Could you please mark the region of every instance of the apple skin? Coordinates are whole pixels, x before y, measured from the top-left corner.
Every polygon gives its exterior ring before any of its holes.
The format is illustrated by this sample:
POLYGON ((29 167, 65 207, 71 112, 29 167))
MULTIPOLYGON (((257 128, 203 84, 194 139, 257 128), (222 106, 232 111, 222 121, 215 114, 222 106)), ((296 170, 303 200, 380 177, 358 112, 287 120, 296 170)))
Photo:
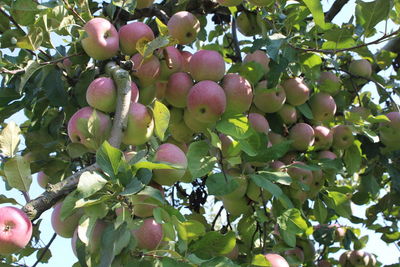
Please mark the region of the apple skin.
POLYGON ((122 142, 127 145, 141 145, 148 141, 153 133, 154 127, 154 121, 151 115, 146 106, 139 103, 134 103, 132 102, 129 109, 128 117, 128 121, 126 130, 123 136, 122 142))
POLYGON ((41 188, 46 189, 47 186, 49 182, 49 176, 48 176, 42 171, 40 171, 37 175, 37 181, 40 187, 43 187, 41 188))
POLYGON ((108 113, 115 111, 116 104, 117 98, 117 92, 116 88, 112 79, 107 77, 100 77, 91 82, 86 92, 86 99, 89 105, 94 108, 101 111, 108 113))
POLYGON ((348 259, 349 259, 349 262, 354 266, 370 266, 371 254, 368 253, 360 250, 353 250, 355 251, 351 251, 351 252, 348 259))
POLYGON ((269 167, 274 171, 283 171, 285 169, 286 163, 285 165, 282 161, 276 160, 275 160, 271 163, 270 163, 269 167))
POLYGON ((320 122, 329 121, 333 119, 337 109, 335 101, 332 96, 326 93, 320 92, 315 94, 311 97, 311 98, 309 102, 310 103, 310 107, 312 111, 314 119, 315 120, 320 122))
POLYGON ((186 107, 187 103, 187 97, 191 88, 193 87, 193 81, 189 74, 182 72, 178 72, 171 75, 168 81, 167 86, 165 93, 165 98, 171 105, 175 107, 182 108, 186 107))
POLYGON ((354 60, 350 63, 349 68, 349 72, 354 75, 367 78, 371 77, 372 73, 372 66, 370 62, 368 60, 364 59, 359 59, 361 60, 354 60))
MULTIPOLYGON (((311 185, 314 179, 312 171, 304 169, 297 167, 290 167, 287 172, 289 176, 293 179, 295 179, 309 186, 311 185)), ((301 165, 305 165, 305 163, 298 161, 294 161, 293 164, 301 165)))
POLYGON ((160 65, 160 75, 159 79, 164 81, 168 81, 169 77, 173 74, 182 71, 183 61, 183 59, 181 53, 178 49, 173 46, 169 46, 162 49, 162 50, 157 53, 159 53, 163 55, 163 60, 161 60, 160 65))
POLYGON ((321 72, 319 80, 317 81, 319 86, 320 91, 323 92, 327 93, 333 96, 337 94, 340 90, 341 85, 341 81, 339 77, 338 77, 332 72, 321 72))
POLYGON ((351 252, 352 251, 345 251, 344 254, 343 252, 339 258, 339 264, 343 267, 350 267, 350 263, 349 260, 351 252))
POLYGON ((336 126, 332 128, 333 136, 333 142, 332 146, 335 148, 340 149, 346 149, 352 145, 354 140, 354 137, 351 130, 348 126, 344 125, 336 125, 336 126))
POLYGON ((262 31, 257 22, 257 17, 255 14, 248 12, 242 12, 237 16, 236 20, 237 26, 238 31, 245 36, 249 37, 254 35, 261 34, 262 31))
POLYGON ((387 114, 386 115, 390 121, 391 122, 388 122, 380 123, 380 139, 383 144, 388 147, 392 149, 399 149, 400 147, 400 137, 399 133, 400 129, 400 112, 391 112, 387 114))
POLYGON ((218 4, 222 6, 229 7, 231 7, 239 5, 242 3, 242 0, 217 0, 218 4))
POLYGON ((188 162, 185 154, 180 148, 173 144, 167 143, 160 145, 155 154, 154 160, 157 161, 169 163, 180 166, 182 169, 159 169, 153 170, 153 180, 161 185, 171 186, 181 178, 183 177, 186 171, 188 162))
POLYGON ((332 159, 332 160, 337 158, 337 155, 334 153, 330 151, 320 151, 318 154, 318 159, 332 159))
POLYGON ((287 139, 286 138, 279 134, 275 133, 271 131, 268 134, 268 138, 272 145, 278 144, 283 142, 287 139))
POLYGON ((131 59, 134 64, 133 69, 132 75, 137 78, 139 79, 141 86, 145 87, 150 85, 154 83, 159 77, 160 73, 160 62, 158 58, 154 56, 154 55, 147 59, 143 60, 143 56, 141 54, 137 53, 131 59))
POLYGON ((234 247, 229 253, 222 255, 232 260, 237 260, 239 255, 239 248, 237 244, 236 243, 234 247))
POLYGON ((196 120, 207 123, 212 123, 217 121, 225 111, 226 107, 226 96, 224 91, 221 86, 212 81, 206 80, 200 82, 196 84, 191 88, 187 97, 187 108, 191 114, 192 113, 196 120))
POLYGON ((265 52, 261 50, 257 50, 252 53, 250 53, 245 56, 243 60, 243 64, 250 62, 255 62, 260 64, 265 74, 266 73, 269 71, 269 65, 270 59, 266 53, 267 52, 265 52))
POLYGON ((314 147, 316 151, 321 150, 328 150, 331 146, 333 142, 333 132, 328 128, 324 126, 314 126, 314 130, 315 138, 314 147))
POLYGON ((219 81, 224 77, 225 73, 225 63, 222 56, 216 51, 210 50, 200 50, 193 54, 190 60, 189 65, 190 73, 195 81, 201 81, 206 80, 215 81, 215 82, 219 81))
POLYGON ((278 86, 277 88, 271 89, 267 89, 267 81, 265 80, 260 82, 259 82, 255 88, 255 95, 253 101, 256 107, 262 111, 266 113, 274 113, 281 109, 285 102, 286 98, 286 94, 282 87, 278 86))
POLYGON ((296 123, 290 130, 289 135, 289 139, 295 141, 291 144, 293 148, 299 151, 307 151, 308 148, 314 144, 315 137, 314 134, 314 130, 309 124, 303 123, 296 123))
POLYGON ((107 20, 103 18, 93 18, 85 24, 84 29, 87 35, 88 36, 81 41, 83 48, 88 55, 92 58, 96 60, 105 60, 110 58, 116 55, 119 49, 119 38, 118 33, 114 26, 107 20))
POLYGON ((155 250, 161 243, 163 236, 163 232, 162 225, 158 224, 153 218, 148 218, 144 220, 142 225, 137 229, 132 230, 131 232, 132 234, 135 238, 137 242, 138 247, 142 249, 153 250, 155 250))
MULTIPOLYGON (((101 220, 97 220, 93 229, 91 233, 90 234, 88 248, 88 252, 91 254, 95 253, 99 251, 101 246, 102 235, 104 231, 107 226, 107 223, 101 220)), ((77 241, 79 237, 78 236, 78 228, 80 227, 77 227, 74 232, 73 236, 71 239, 71 244, 74 255, 77 257, 76 244, 77 241)))
POLYGON ((235 180, 239 185, 234 191, 228 194, 224 195, 221 196, 222 199, 233 200, 243 198, 246 194, 247 189, 248 185, 248 181, 247 177, 236 170, 230 169, 231 170, 227 170, 227 174, 233 176, 233 180, 235 180))
POLYGON ((289 267, 289 265, 287 261, 281 256, 279 254, 269 253, 264 255, 266 259, 270 262, 271 265, 269 266, 274 267, 289 267))
MULTIPOLYGON (((81 143, 89 149, 94 151, 99 147, 95 144, 86 139, 91 138, 91 137, 88 131, 87 125, 87 121, 92 115, 94 109, 90 107, 84 107, 73 114, 68 123, 67 129, 70 140, 74 143, 81 143), (77 124, 81 124, 81 131, 82 127, 85 132, 81 132, 77 124)), ((106 140, 110 133, 112 124, 109 116, 99 111, 96 111, 97 117, 99 121, 99 133, 95 136, 100 140, 106 140)))
POLYGON ((286 125, 290 125, 297 122, 298 117, 298 113, 295 107, 291 105, 287 104, 284 104, 281 108, 281 109, 277 111, 278 114, 282 120, 286 125))
POLYGON ((198 34, 200 30, 200 23, 198 19, 192 13, 185 11, 180 11, 171 16, 167 24, 168 29, 170 34, 173 38, 177 40, 180 45, 184 45, 189 44, 196 40, 198 34))
POLYGON ((17 252, 26 246, 29 242, 32 236, 32 224, 27 215, 21 210, 11 206, 4 206, 0 208, 0 255, 8 255, 17 252))
POLYGON ((147 8, 151 6, 153 4, 154 0, 137 0, 136 3, 136 8, 139 9, 147 8))
POLYGON ((232 114, 239 114, 248 111, 252 103, 253 97, 252 89, 251 85, 248 80, 238 74, 233 73, 229 73, 224 76, 222 83, 222 87, 225 93, 226 97, 226 108, 225 112, 232 114))
POLYGON ((190 66, 189 68, 190 61, 193 55, 191 52, 185 51, 181 51, 181 55, 183 60, 182 63, 182 72, 185 72, 190 73, 190 66))
POLYGON ((221 150, 223 158, 227 158, 234 157, 239 155, 241 151, 241 149, 238 142, 236 141, 231 137, 221 133, 219 134, 219 138, 221 141, 221 150))
MULTIPOLYGON (((133 214, 138 217, 142 218, 151 217, 153 216, 153 211, 158 205, 159 201, 145 195, 141 195, 137 194, 138 195, 132 195, 130 198, 133 203, 144 202, 142 203, 133 205, 133 214), (144 203, 149 203, 147 204, 144 203)), ((164 190, 161 185, 152 182, 149 185, 154 188, 159 190, 160 191, 162 196, 164 197, 164 190)))
POLYGON ((194 133, 186 124, 184 120, 183 115, 184 109, 173 108, 171 109, 170 110, 170 122, 168 128, 169 131, 172 137, 173 138, 178 142, 182 143, 186 143, 190 142, 194 133))
POLYGON ((292 78, 285 81, 282 85, 285 91, 286 95, 286 101, 290 104, 294 106, 298 106, 304 104, 309 98, 310 93, 310 89, 308 87, 304 82, 302 78, 296 77, 297 78, 292 78))
POLYGON ((142 22, 132 22, 123 26, 119 30, 119 38, 120 46, 122 53, 131 56, 138 52, 136 48, 137 43, 142 40, 151 41, 155 38, 152 29, 146 24, 142 22))
POLYGON ((270 127, 268 122, 266 118, 262 115, 258 113, 249 113, 248 118, 250 124, 256 132, 268 134, 270 127))
POLYGON ((51 217, 51 222, 53 229, 56 233, 62 237, 66 238, 70 238, 73 237, 74 232, 77 227, 79 223, 79 221, 83 214, 82 210, 77 210, 68 217, 63 221, 62 222, 60 216, 63 203, 64 202, 59 202, 54 205, 53 210, 51 217))
POLYGON ((188 109, 185 109, 184 112, 184 116, 183 118, 186 125, 193 131, 197 133, 199 133, 208 134, 207 129, 210 128, 214 128, 215 124, 215 122, 209 123, 199 121, 196 117, 195 114, 191 113, 188 109))

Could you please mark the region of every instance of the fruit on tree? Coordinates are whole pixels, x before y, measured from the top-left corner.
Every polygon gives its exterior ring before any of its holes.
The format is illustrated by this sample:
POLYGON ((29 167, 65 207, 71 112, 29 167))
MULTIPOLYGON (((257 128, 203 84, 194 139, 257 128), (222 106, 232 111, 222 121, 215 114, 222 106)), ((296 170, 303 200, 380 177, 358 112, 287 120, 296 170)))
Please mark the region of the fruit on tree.
POLYGON ((63 202, 59 202, 54 205, 53 210, 51 217, 51 223, 54 230, 57 234, 65 238, 70 238, 72 237, 74 232, 78 225, 79 221, 83 214, 82 210, 77 210, 75 211, 64 220, 61 220, 61 211, 63 204, 63 202))
POLYGON ((346 267, 361 266, 368 267, 372 267, 376 265, 376 261, 375 256, 367 252, 366 252, 359 250, 355 250, 351 251, 347 251, 340 255, 339 262, 342 266, 346 267))
POLYGON ((183 59, 181 53, 178 49, 173 46, 169 46, 164 48, 159 53, 163 55, 163 59, 160 63, 160 75, 159 79, 162 80, 168 81, 169 77, 173 74, 178 72, 182 70, 183 63, 183 59))
POLYGON ((137 21, 139 22, 132 22, 127 24, 123 26, 119 29, 119 38, 120 46, 122 53, 131 56, 138 52, 137 47, 138 43, 145 42, 151 42, 154 38, 154 34, 151 28, 147 24, 137 21))
POLYGON ((288 152, 283 156, 279 159, 281 161, 287 165, 292 164, 298 157, 298 153, 294 151, 290 151, 288 152))
POLYGON ((289 265, 287 261, 283 257, 278 254, 273 253, 269 253, 264 255, 265 257, 271 265, 269 266, 274 267, 289 267, 289 265))
MULTIPOLYGON (((297 262, 301 262, 300 263, 304 262, 304 254, 302 249, 298 247, 295 247, 295 248, 287 250, 284 252, 284 256, 287 258, 291 258, 297 262)), ((292 265, 290 266, 296 266, 294 265, 290 264, 292 265)))
POLYGON ((365 107, 359 106, 355 106, 357 107, 351 107, 349 111, 350 113, 355 114, 360 118, 365 120, 366 119, 371 115, 371 111, 365 107))
POLYGON ((262 189, 258 186, 251 180, 249 180, 247 188, 246 194, 248 198, 255 202, 262 203, 263 203, 263 200, 266 201, 270 200, 272 198, 272 194, 268 191, 266 189, 262 189))
POLYGON ((160 74, 160 62, 158 58, 153 55, 151 57, 144 59, 142 55, 138 53, 131 58, 131 59, 134 65, 133 66, 133 70, 132 75, 139 79, 140 83, 143 87, 145 87, 154 83, 158 78, 160 74))
POLYGON ((248 37, 256 35, 261 33, 261 29, 258 24, 257 21, 257 16, 253 13, 244 11, 239 14, 236 19, 237 27, 238 31, 245 36, 249 36, 248 37))
POLYGON ((29 242, 32 236, 32 224, 25 212, 21 210, 11 206, 4 206, 0 208, 0 255, 8 255, 17 252, 26 246, 29 242))
POLYGON ((285 124, 288 125, 290 125, 297 122, 298 116, 298 114, 296 108, 293 106, 288 104, 284 104, 277 112, 277 113, 285 124))
POLYGON ((312 241, 311 241, 307 239, 297 238, 296 243, 296 247, 297 247, 301 248, 304 254, 305 263, 306 262, 313 262, 315 257, 316 252, 313 244, 312 241))
POLYGON ((232 199, 222 198, 223 205, 227 212, 233 216, 234 217, 240 216, 240 215, 249 213, 250 211, 251 213, 251 206, 248 204, 249 200, 245 197, 241 198, 232 200, 234 199, 232 199))
POLYGON ((192 13, 185 11, 180 11, 171 16, 167 24, 168 30, 170 35, 177 40, 179 44, 184 45, 189 44, 196 40, 198 34, 200 30, 200 23, 198 19, 192 13))
POLYGON ((274 171, 283 171, 283 169, 284 169, 286 165, 281 161, 277 160, 274 160, 274 161, 270 163, 269 167, 274 171))
POLYGON ((294 106, 298 106, 304 104, 309 98, 310 93, 310 89, 308 87, 304 82, 302 78, 296 77, 295 78, 291 78, 284 81, 282 85, 285 91, 287 100, 286 101, 290 104, 294 106))
POLYGON ((184 120, 183 115, 184 110, 182 109, 177 108, 174 108, 170 109, 170 120, 168 128, 171 135, 176 141, 183 143, 190 142, 191 139, 194 132, 187 126, 184 120))
POLYGON ((250 83, 243 77, 238 74, 230 73, 225 75, 222 81, 222 87, 225 93, 226 97, 226 108, 225 112, 232 114, 239 114, 248 111, 252 103, 253 97, 252 88, 250 83))
POLYGON ((228 194, 220 196, 223 199, 233 200, 243 198, 246 194, 247 189, 248 185, 248 181, 247 177, 239 172, 239 170, 233 169, 229 169, 231 170, 227 170, 227 174, 231 175, 232 176, 234 181, 236 181, 239 186, 232 192, 228 194))
POLYGON ((333 142, 333 132, 328 128, 324 126, 314 126, 313 129, 314 129, 315 139, 314 146, 315 150, 326 150, 330 148, 333 142))
POLYGON ((186 107, 187 103, 187 98, 189 91, 193 86, 193 81, 189 74, 185 72, 178 72, 171 75, 168 81, 167 86, 165 93, 165 98, 168 102, 170 104, 175 107, 182 108, 186 107))
MULTIPOLYGON (((93 253, 97 252, 100 250, 102 237, 104 231, 107 226, 106 222, 102 220, 97 220, 94 225, 94 226, 92 230, 88 235, 88 237, 85 236, 86 242, 88 242, 87 247, 88 252, 93 253)), ((78 233, 79 225, 75 230, 72 238, 71 239, 71 244, 74 255, 77 256, 76 243, 79 237, 79 231, 78 233)))
POLYGON ((383 144, 388 147, 392 149, 398 149, 400 146, 400 112, 389 112, 386 116, 391 121, 387 122, 380 123, 379 128, 380 139, 383 144))
POLYGON ((43 187, 41 188, 46 189, 47 186, 49 182, 50 177, 46 175, 43 171, 40 171, 37 175, 37 181, 40 187, 43 187))
POLYGON ((217 0, 218 4, 220 4, 222 6, 230 7, 240 5, 242 2, 242 0, 217 0))
POLYGON ((185 72, 189 73, 190 71, 189 65, 192 55, 192 53, 188 51, 181 51, 182 61, 183 59, 182 64, 182 71, 185 72))
POLYGON ((312 170, 313 178, 313 179, 310 185, 309 197, 312 198, 316 197, 323 187, 325 183, 325 177, 322 170, 314 170, 313 172, 312 170))
POLYGON ((131 232, 137 242, 137 246, 142 249, 153 250, 155 250, 162 242, 163 234, 162 225, 158 224, 153 218, 148 218, 143 220, 143 222, 141 226, 137 229, 132 230, 131 232))
POLYGON ((278 144, 284 142, 286 140, 285 137, 279 134, 272 132, 271 130, 268 134, 269 141, 270 141, 272 145, 278 144))
POLYGON ((296 180, 309 186, 310 186, 314 179, 312 171, 305 169, 304 169, 300 167, 296 167, 296 165, 301 165, 305 166, 306 164, 303 162, 298 161, 294 161, 293 164, 295 165, 288 168, 287 172, 291 178, 296 180))
POLYGON ((70 140, 74 143, 81 143, 89 149, 93 151, 97 149, 108 137, 110 133, 111 127, 111 120, 109 116, 99 111, 97 111, 90 107, 84 107, 73 114, 68 123, 67 129, 70 140), (95 133, 89 133, 88 122, 90 118, 95 118, 92 116, 96 116, 95 124, 96 122, 98 126, 94 128, 99 130, 95 133))
POLYGON ((243 64, 245 64, 249 62, 255 62, 261 65, 263 72, 266 73, 269 71, 269 65, 270 59, 266 53, 267 52, 265 52, 261 50, 255 50, 255 51, 246 55, 243 60, 243 64))
POLYGON ((337 155, 334 153, 330 151, 320 151, 318 154, 318 159, 330 159, 332 160, 337 158, 337 155))
POLYGON ((318 81, 318 89, 322 92, 324 92, 329 94, 333 96, 337 94, 340 90, 341 86, 341 79, 332 72, 326 71, 325 72, 321 72, 320 77, 318 81))
POLYGON ((368 60, 364 59, 361 59, 357 60, 352 60, 349 66, 349 72, 354 75, 367 78, 371 77, 372 73, 372 66, 370 62, 368 60))
POLYGON ((84 27, 87 36, 81 41, 83 48, 88 55, 92 58, 96 60, 103 60, 108 59, 116 55, 119 49, 119 38, 118 33, 114 26, 107 20, 103 18, 93 18, 86 23, 84 27))
POLYGON ((268 134, 270 127, 268 122, 266 118, 262 115, 258 113, 249 113, 248 115, 248 119, 251 127, 256 131, 260 133, 263 133, 268 134))
POLYGON ((185 109, 183 118, 185 123, 192 131, 200 133, 207 133, 207 128, 210 128, 214 126, 215 124, 215 122, 208 123, 206 122, 199 121, 195 113, 191 113, 188 109, 185 109))
POLYGON ((101 77, 94 80, 90 83, 86 92, 86 100, 90 106, 96 109, 107 113, 115 111, 116 104, 117 100, 117 91, 114 82, 111 78, 105 77, 101 77))
POLYGON ((309 147, 313 145, 315 139, 314 130, 309 124, 305 123, 296 123, 290 130, 289 135, 289 139, 293 141, 292 146, 295 149, 299 151, 306 151, 309 147))
POLYGON ((338 149, 345 149, 349 147, 353 144, 354 140, 354 137, 351 130, 349 126, 345 125, 337 125, 332 128, 333 136, 333 142, 332 146, 338 149))
POLYGON ((139 9, 147 8, 151 6, 153 4, 154 0, 137 0, 136 3, 136 8, 139 9))
POLYGON ((321 122, 325 121, 332 120, 336 112, 336 105, 335 101, 332 96, 326 93, 320 92, 315 94, 310 98, 309 104, 310 102, 310 107, 312 111, 314 120, 321 122))
POLYGON ((281 109, 286 99, 286 93, 280 85, 276 88, 271 89, 267 89, 267 81, 265 80, 260 82, 259 82, 255 88, 254 98, 253 101, 257 108, 264 112, 268 113, 272 113, 276 112, 281 109))
POLYGON ((212 81, 206 80, 198 83, 193 86, 190 90, 187 99, 187 108, 192 115, 199 121, 207 123, 212 123, 217 121, 225 111, 226 107, 226 97, 224 91, 220 85, 212 81))
MULTIPOLYGON (((133 214, 138 217, 143 218, 149 217, 153 216, 153 210, 157 207, 160 202, 160 201, 147 195, 143 195, 139 193, 131 196, 130 199, 133 204, 133 214)), ((161 185, 160 185, 156 183, 150 183, 150 186, 160 191, 161 194, 164 198, 164 191, 161 185)))
POLYGON ((319 260, 317 264, 317 267, 332 267, 333 265, 327 260, 326 260, 322 259, 324 260, 319 260))
POLYGON ((239 247, 236 243, 234 247, 229 253, 222 255, 232 260, 237 260, 239 255, 239 247))
POLYGON ((220 133, 219 136, 219 137, 221 141, 221 148, 222 156, 225 158, 234 157, 239 155, 241 151, 241 149, 239 145, 239 142, 235 140, 230 136, 220 133))
POLYGON ((190 60, 189 65, 190 73, 194 80, 197 81, 209 80, 217 82, 223 78, 225 74, 225 63, 222 56, 216 51, 210 50, 200 50, 193 54, 190 60))
POLYGON ((134 103, 132 102, 129 109, 127 127, 124 133, 122 141, 124 144, 131 145, 141 145, 148 141, 153 133, 154 127, 154 121, 152 116, 146 106, 139 103, 134 103))
POLYGON ((153 170, 153 180, 161 185, 171 186, 181 178, 182 178, 186 171, 187 165, 187 159, 185 154, 180 148, 173 144, 167 143, 163 143, 165 144, 160 145, 155 153, 154 160, 171 164, 175 165, 180 169, 157 169, 153 170))

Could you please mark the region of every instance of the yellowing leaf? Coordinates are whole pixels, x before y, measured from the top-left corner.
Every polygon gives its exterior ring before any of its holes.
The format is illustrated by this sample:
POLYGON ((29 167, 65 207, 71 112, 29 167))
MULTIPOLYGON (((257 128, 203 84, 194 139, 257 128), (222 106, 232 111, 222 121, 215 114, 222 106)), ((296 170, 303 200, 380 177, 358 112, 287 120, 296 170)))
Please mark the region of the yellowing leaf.
POLYGON ((17 151, 20 140, 19 133, 20 135, 20 129, 18 125, 14 122, 11 122, 1 131, 0 136, 0 149, 4 155, 9 157, 13 157, 17 151))

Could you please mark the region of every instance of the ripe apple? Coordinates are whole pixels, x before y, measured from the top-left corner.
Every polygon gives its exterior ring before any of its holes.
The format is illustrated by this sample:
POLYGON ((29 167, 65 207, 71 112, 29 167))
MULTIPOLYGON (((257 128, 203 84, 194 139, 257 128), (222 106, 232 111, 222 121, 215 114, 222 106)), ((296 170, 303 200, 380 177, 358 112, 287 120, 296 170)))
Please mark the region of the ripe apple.
POLYGON ((173 108, 171 109, 170 110, 170 122, 168 128, 169 131, 172 137, 177 141, 181 143, 187 143, 191 141, 194 132, 186 124, 183 117, 184 109, 173 108))
POLYGON ((331 146, 333 142, 333 132, 328 128, 324 126, 314 126, 314 130, 315 138, 314 146, 315 150, 328 150, 331 146))
POLYGON ((53 210, 51 217, 51 223, 54 230, 57 234, 65 238, 70 238, 73 236, 74 232, 77 227, 79 223, 79 221, 83 214, 82 210, 77 210, 75 211, 68 217, 63 221, 60 218, 63 202, 58 202, 58 203, 54 205, 53 210))
POLYGON ((349 72, 354 75, 367 78, 371 77, 372 73, 372 66, 370 62, 368 60, 364 59, 359 59, 361 60, 354 60, 350 63, 349 68, 349 72))
POLYGON ((171 75, 168 81, 167 86, 165 93, 165 98, 171 105, 175 107, 182 108, 186 107, 187 103, 187 98, 189 91, 193 86, 193 81, 189 74, 185 72, 178 72, 171 75))
POLYGON ((319 260, 317 264, 317 267, 332 267, 333 265, 327 260, 319 260))
POLYGON ((237 26, 238 31, 245 36, 249 36, 247 37, 253 36, 259 34, 261 34, 261 29, 258 24, 257 21, 257 15, 253 13, 243 11, 245 12, 242 12, 238 15, 236 20, 237 26))
MULTIPOLYGON (((297 167, 289 167, 287 172, 289 176, 293 179, 297 180, 300 182, 305 184, 309 186, 312 184, 314 178, 313 175, 312 171, 304 169, 297 167)), ((294 161, 293 164, 300 165, 305 165, 305 163, 303 162, 298 161, 294 161)))
POLYGON ((266 73, 269 71, 269 65, 270 59, 266 53, 267 52, 265 52, 261 50, 256 50, 252 53, 250 53, 245 56, 243 60, 243 64, 250 62, 255 62, 261 65, 262 68, 265 74, 266 73))
POLYGON ((154 121, 151 115, 146 106, 139 103, 134 103, 132 102, 129 109, 128 118, 128 122, 127 127, 122 140, 124 144, 131 145, 141 145, 148 141, 153 133, 154 127, 154 121))
POLYGON ((86 100, 90 106, 96 109, 107 113, 115 111, 116 104, 117 100, 117 91, 115 87, 114 82, 111 78, 105 77, 100 77, 91 82, 86 92, 86 100))
POLYGON ((230 7, 240 5, 242 2, 242 0, 217 0, 218 4, 222 6, 230 7))
POLYGON ((180 45, 184 45, 189 44, 196 40, 198 34, 200 30, 200 23, 198 19, 192 13, 185 11, 180 11, 171 16, 167 24, 168 29, 171 36, 177 40, 180 45))
POLYGON ((186 125, 193 131, 197 133, 199 133, 208 134, 207 130, 208 128, 212 128, 215 126, 215 122, 208 123, 199 121, 197 118, 196 114, 189 112, 188 109, 185 109, 183 118, 186 125))
POLYGON ((342 267, 350 267, 350 260, 349 262, 351 251, 344 251, 346 252, 342 253, 339 259, 339 262, 342 267))
POLYGON ((266 118, 262 115, 258 113, 249 113, 248 118, 250 124, 256 132, 268 134, 270 127, 268 122, 266 118))
POLYGON ((320 192, 323 187, 325 183, 325 178, 323 174, 322 170, 314 170, 316 171, 312 171, 313 177, 313 179, 310 185, 310 190, 308 193, 308 197, 311 198, 315 198, 319 192, 320 192))
POLYGON ((131 56, 138 52, 136 47, 139 42, 145 41, 149 42, 154 39, 154 34, 151 28, 146 24, 142 22, 132 22, 123 26, 119 30, 119 40, 122 53, 131 56))
POLYGON ((327 93, 333 96, 337 94, 340 90, 341 86, 341 82, 340 78, 336 76, 333 72, 321 72, 320 77, 318 81, 319 89, 322 93, 323 92, 327 93))
POLYGON ((173 74, 181 71, 182 69, 183 63, 183 59, 181 53, 178 49, 173 46, 169 46, 164 48, 158 52, 163 55, 163 60, 161 60, 160 64, 160 75, 159 79, 161 80, 168 81, 169 77, 173 74))
POLYGON ((380 133, 380 139, 383 144, 388 147, 392 149, 396 149, 400 148, 400 133, 399 135, 400 127, 400 112, 390 112, 385 116, 387 116, 390 121, 391 122, 388 122, 380 123, 380 129, 379 127, 380 133))
POLYGON ((151 6, 153 4, 154 0, 137 0, 136 3, 136 8, 139 9, 147 8, 151 6))
POLYGON ((185 51, 181 51, 181 55, 183 60, 182 65, 182 71, 185 72, 190 73, 190 69, 189 65, 191 58, 193 54, 191 52, 185 51))
POLYGON ((373 266, 369 263, 372 262, 372 255, 366 252, 359 250, 358 250, 351 251, 348 260, 353 266, 373 266))
POLYGON ((274 113, 281 109, 286 99, 286 93, 280 85, 276 88, 271 89, 267 89, 267 81, 265 80, 260 82, 259 82, 255 88, 255 95, 253 101, 257 108, 264 112, 269 113, 274 113))
POLYGON ((309 101, 311 110, 313 114, 314 120, 321 122, 325 121, 332 120, 336 111, 336 105, 335 101, 332 96, 326 93, 320 92, 315 94, 314 94, 309 101))
POLYGON ((143 87, 145 87, 154 83, 158 78, 160 74, 160 62, 158 58, 154 56, 154 55, 149 58, 145 59, 144 60, 142 54, 136 53, 131 59, 134 64, 133 69, 132 75, 139 79, 140 83, 143 87))
POLYGON ((274 267, 289 267, 289 265, 287 261, 281 256, 278 254, 273 253, 269 253, 264 255, 265 257, 271 265, 269 266, 274 267))
POLYGON ((89 149, 95 151, 108 137, 110 133, 112 124, 109 116, 99 111, 96 111, 97 121, 98 125, 97 129, 100 130, 93 137, 90 133, 88 127, 88 121, 91 116, 95 110, 90 107, 84 107, 76 112, 69 120, 67 129, 70 140, 74 143, 81 143, 89 149))
POLYGON ((293 151, 288 151, 290 152, 287 152, 284 156, 279 159, 281 161, 285 164, 288 165, 292 164, 298 157, 299 156, 297 152, 293 151))
POLYGON ((163 233, 162 225, 158 224, 153 218, 148 218, 144 220, 142 225, 137 229, 132 230, 131 232, 135 239, 136 239, 138 247, 142 249, 153 250, 154 250, 162 243, 163 233))
POLYGON ((180 142, 177 140, 176 140, 171 136, 170 136, 166 139, 166 143, 170 143, 175 145, 181 149, 185 154, 188 152, 188 145, 185 143, 180 142))
POLYGON ((252 88, 250 83, 243 77, 238 74, 230 73, 225 75, 222 81, 222 87, 225 93, 226 97, 226 108, 225 112, 232 114, 239 114, 248 111, 252 103, 253 97, 252 88))
POLYGON ((159 146, 155 154, 154 159, 156 161, 164 162, 176 165, 181 169, 157 169, 153 170, 153 180, 161 185, 171 186, 181 178, 182 178, 186 171, 187 165, 187 159, 185 154, 180 148, 173 144, 166 143, 159 146))
POLYGON ((354 138, 354 137, 351 130, 348 126, 344 125, 336 125, 336 126, 332 128, 333 136, 333 142, 332 146, 338 149, 345 149, 349 147, 353 144, 354 138))
POLYGON ((294 106, 298 106, 304 104, 309 98, 310 90, 306 84, 304 82, 302 78, 296 77, 297 78, 292 78, 285 81, 282 85, 285 91, 287 100, 288 103, 294 106))
POLYGON ((275 160, 271 163, 270 163, 269 167, 274 171, 283 171, 285 169, 286 163, 285 165, 282 161, 276 160, 275 160))
POLYGON ((226 105, 226 97, 224 91, 221 86, 216 83, 212 81, 206 80, 207 81, 202 81, 196 84, 191 88, 187 97, 187 107, 190 113, 192 113, 196 120, 207 123, 211 123, 216 122, 225 111, 226 105))
POLYGON ((17 252, 26 246, 29 242, 31 238, 32 234, 32 224, 27 215, 21 210, 14 207, 8 206, 0 207, 0 255, 8 255, 17 252))
POLYGON ((84 29, 87 35, 81 42, 83 48, 87 54, 91 57, 96 60, 103 60, 108 59, 116 55, 119 49, 119 38, 118 33, 114 26, 107 20, 103 18, 94 18, 85 23, 84 29))
POLYGON ((216 51, 210 50, 200 50, 193 54, 190 60, 189 65, 190 73, 194 80, 197 81, 209 80, 217 82, 222 79, 225 73, 225 63, 222 56, 216 51))
MULTIPOLYGON (((95 253, 99 251, 100 250, 102 237, 104 231, 107 226, 107 223, 102 220, 97 220, 91 233, 90 233, 88 238, 86 237, 89 243, 88 242, 88 247, 87 249, 90 254, 95 253)), ((79 225, 75 230, 73 236, 71 240, 71 244, 74 255, 77 256, 76 245, 76 243, 79 237, 78 235, 78 231, 79 225)))
POLYGON ((309 124, 303 123, 297 123, 290 129, 289 136, 289 140, 293 140, 292 147, 297 150, 300 151, 305 151, 311 146, 314 144, 315 137, 314 134, 314 130, 309 124))
POLYGON ((37 181, 40 187, 43 187, 41 188, 46 189, 47 186, 49 182, 50 177, 46 175, 43 171, 40 171, 37 175, 37 181))
POLYGON ((290 125, 297 122, 298 116, 298 114, 296 108, 293 106, 288 104, 284 104, 277 112, 278 114, 282 120, 286 125, 290 125))

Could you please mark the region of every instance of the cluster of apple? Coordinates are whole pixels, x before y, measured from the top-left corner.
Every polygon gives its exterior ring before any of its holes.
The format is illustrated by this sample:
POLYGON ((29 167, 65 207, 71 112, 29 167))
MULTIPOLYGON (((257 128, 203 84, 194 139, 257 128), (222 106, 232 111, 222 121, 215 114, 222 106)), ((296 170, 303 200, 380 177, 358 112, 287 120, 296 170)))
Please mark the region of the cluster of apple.
POLYGON ((358 266, 371 267, 376 266, 376 260, 375 256, 367 252, 366 252, 359 250, 356 250, 352 251, 347 251, 342 254, 339 259, 339 263, 340 263, 342 267, 353 267, 358 266))

